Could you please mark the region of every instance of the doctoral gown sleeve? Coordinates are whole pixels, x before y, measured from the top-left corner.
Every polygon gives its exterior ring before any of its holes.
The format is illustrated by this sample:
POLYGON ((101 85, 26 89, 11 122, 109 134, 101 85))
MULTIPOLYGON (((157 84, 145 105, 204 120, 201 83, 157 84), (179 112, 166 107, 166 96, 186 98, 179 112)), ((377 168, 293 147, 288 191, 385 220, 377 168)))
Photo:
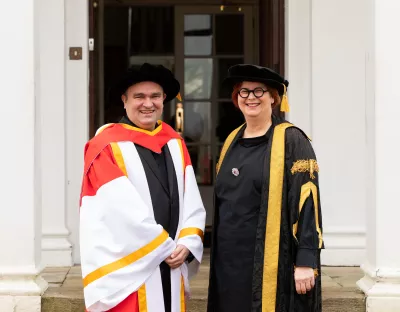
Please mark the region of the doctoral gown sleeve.
POLYGON ((124 168, 121 164, 121 159, 117 143, 113 143, 107 147, 91 162, 89 169, 84 175, 82 187, 80 214, 80 236, 81 258, 85 303, 87 311, 107 311, 114 307, 113 311, 129 311, 121 307, 135 299, 131 296, 138 290, 154 271, 175 249, 176 245, 162 226, 156 223, 152 214, 152 208, 147 205, 136 188, 127 177, 124 168))
POLYGON ((181 140, 181 150, 183 155, 184 177, 183 213, 182 214, 182 227, 178 238, 177 245, 183 245, 189 249, 191 256, 187 259, 189 264, 188 269, 188 277, 190 278, 197 273, 203 256, 203 240, 204 236, 206 212, 204 207, 195 176, 190 157, 185 143, 181 140))
POLYGON ((319 251, 324 247, 322 235, 322 221, 320 197, 319 186, 319 168, 315 153, 309 140, 303 132, 296 128, 288 128, 286 135, 286 174, 288 178, 288 197, 289 211, 292 229, 292 233, 296 246, 295 266, 318 268, 319 251))

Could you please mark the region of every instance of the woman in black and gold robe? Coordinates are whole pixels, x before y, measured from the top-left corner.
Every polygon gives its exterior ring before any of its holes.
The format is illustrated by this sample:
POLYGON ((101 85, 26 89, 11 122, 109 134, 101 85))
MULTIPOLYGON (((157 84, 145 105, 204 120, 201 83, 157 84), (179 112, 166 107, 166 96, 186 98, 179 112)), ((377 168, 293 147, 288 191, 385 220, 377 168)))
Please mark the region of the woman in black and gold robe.
POLYGON ((322 312, 321 299, 320 251, 323 247, 322 232, 322 222, 319 195, 318 177, 319 169, 313 149, 307 136, 297 127, 273 115, 271 110, 277 105, 281 105, 281 111, 288 111, 286 92, 288 82, 272 70, 254 65, 236 65, 230 68, 225 83, 233 89, 232 98, 234 103, 243 113, 246 123, 231 133, 224 144, 217 167, 217 176, 215 190, 215 210, 214 214, 208 306, 208 312, 248 312, 252 311, 273 312, 322 312))

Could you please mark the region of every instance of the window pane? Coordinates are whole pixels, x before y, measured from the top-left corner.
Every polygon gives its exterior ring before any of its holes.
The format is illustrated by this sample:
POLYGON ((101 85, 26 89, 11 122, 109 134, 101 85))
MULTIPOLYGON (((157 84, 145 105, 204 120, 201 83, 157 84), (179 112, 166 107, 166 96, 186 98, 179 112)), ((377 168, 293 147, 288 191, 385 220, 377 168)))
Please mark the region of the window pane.
MULTIPOLYGON (((138 55, 174 55, 174 19, 174 9, 172 6, 164 7, 148 7, 132 6, 131 33, 131 41, 130 52, 131 56, 138 55)), ((128 30, 128 18, 125 19, 117 21, 119 23, 125 23, 128 30)), ((113 30, 112 35, 115 36, 119 36, 113 30)), ((113 23, 117 22, 114 19, 113 23)), ((107 12, 108 8, 104 11, 107 12)))
POLYGON ((212 34, 211 15, 185 15, 184 20, 184 47, 185 55, 211 55, 212 51, 212 34))
POLYGON ((216 135, 219 141, 220 142, 224 142, 228 135, 235 129, 244 123, 244 118, 239 108, 235 107, 232 102, 220 102, 218 105, 218 115, 216 131, 216 135))
POLYGON ((213 167, 211 153, 211 149, 210 145, 192 145, 189 143, 187 143, 188 151, 191 158, 192 165, 195 173, 196 179, 198 184, 203 185, 209 185, 213 183, 213 173, 212 169, 213 167))
POLYGON ((208 99, 211 97, 212 85, 212 68, 213 60, 210 58, 203 59, 185 59, 184 63, 184 67, 185 73, 184 72, 185 88, 185 99, 208 99))
POLYGON ((163 115, 162 113, 161 120, 162 120, 168 124, 176 130, 175 128, 176 110, 177 109, 176 105, 176 101, 170 101, 168 102, 164 102, 163 115))
POLYGON ((211 102, 192 102, 186 101, 184 104, 184 138, 187 143, 210 143, 211 135, 211 102))
POLYGON ((216 15, 216 54, 221 55, 225 54, 230 55, 234 54, 239 55, 244 53, 244 17, 242 14, 228 15, 216 15))
POLYGON ((224 59, 219 59, 218 67, 219 87, 219 93, 218 97, 220 98, 229 99, 231 98, 232 89, 222 88, 222 82, 227 75, 227 74, 229 67, 233 66, 234 65, 241 64, 245 61, 244 60, 243 58, 222 58, 224 59))
POLYGON ((104 45, 112 47, 124 47, 126 53, 127 46, 128 30, 128 16, 129 8, 125 7, 117 7, 109 6, 104 11, 104 45))

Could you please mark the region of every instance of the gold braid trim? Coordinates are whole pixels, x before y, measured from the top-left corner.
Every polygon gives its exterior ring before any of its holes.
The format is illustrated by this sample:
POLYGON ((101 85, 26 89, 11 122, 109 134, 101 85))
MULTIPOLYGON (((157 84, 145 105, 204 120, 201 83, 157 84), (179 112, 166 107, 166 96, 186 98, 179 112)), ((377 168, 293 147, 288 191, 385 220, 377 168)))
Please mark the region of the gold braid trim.
POLYGON ((292 175, 299 173, 309 172, 310 173, 310 177, 311 179, 315 179, 314 171, 315 172, 319 172, 319 167, 317 161, 314 159, 310 159, 308 160, 299 160, 293 163, 291 170, 292 175))
POLYGON ((240 129, 244 126, 244 124, 232 131, 225 141, 221 151, 220 154, 219 161, 217 162, 216 169, 216 174, 218 175, 220 168, 223 162, 225 156, 231 144, 235 138, 240 129))
MULTIPOLYGON (((318 191, 317 186, 312 182, 310 181, 302 185, 300 194, 299 209, 299 217, 300 215, 303 207, 306 200, 311 196, 313 197, 314 205, 315 220, 315 224, 318 235, 319 242, 318 247, 318 248, 322 248, 323 242, 322 231, 319 224, 319 220, 318 199, 319 201, 318 195, 318 191)), ((297 241, 298 220, 293 226, 293 236, 297 241)))
POLYGON ((270 164, 269 191, 268 196, 268 206, 265 237, 263 273, 262 296, 262 312, 276 312, 276 301, 278 273, 280 237, 282 208, 282 196, 284 180, 285 166, 285 137, 286 129, 294 125, 287 123, 283 123, 275 126, 272 141, 270 164))

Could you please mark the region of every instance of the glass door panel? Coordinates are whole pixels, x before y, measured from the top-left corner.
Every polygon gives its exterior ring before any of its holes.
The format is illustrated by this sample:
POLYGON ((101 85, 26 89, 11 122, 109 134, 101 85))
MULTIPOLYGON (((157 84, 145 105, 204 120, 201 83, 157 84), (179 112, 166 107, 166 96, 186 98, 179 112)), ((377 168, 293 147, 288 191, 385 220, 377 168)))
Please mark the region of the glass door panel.
POLYGON ((253 6, 231 7, 227 10, 221 11, 220 6, 176 6, 175 11, 175 53, 177 78, 182 82, 181 87, 184 115, 184 127, 183 136, 186 142, 203 199, 207 212, 207 225, 211 224, 212 210, 212 186, 215 180, 215 167, 223 143, 229 133, 243 122, 243 118, 239 109, 235 107, 231 101, 231 90, 221 90, 221 82, 225 77, 230 66, 241 63, 253 63, 257 48, 254 44, 253 15, 253 6))
POLYGON ((218 102, 218 118, 216 122, 215 135, 217 138, 217 142, 221 145, 232 131, 244 123, 244 118, 239 108, 238 108, 230 101, 228 102, 218 102))
POLYGON ((226 77, 229 67, 233 66, 234 65, 244 63, 244 58, 242 57, 238 58, 234 57, 232 58, 224 57, 226 58, 219 58, 218 61, 218 78, 219 76, 218 83, 218 97, 220 100, 223 99, 231 99, 231 96, 232 90, 226 88, 222 88, 222 82, 225 77, 226 77))
POLYGON ((184 109, 184 137, 187 142, 201 144, 210 144, 211 142, 211 102, 198 102, 186 101, 184 109))
POLYGON ((193 15, 184 15, 184 52, 185 56, 191 56, 195 55, 200 56, 208 56, 212 54, 212 42, 213 38, 212 31, 212 16, 207 14, 203 15, 191 14, 193 15))
POLYGON ((213 78, 213 58, 186 58, 184 61, 184 98, 190 100, 194 99, 198 99, 209 100, 211 97, 213 78))
POLYGON ((216 55, 244 55, 244 14, 232 14, 226 13, 224 14, 217 14, 215 17, 216 39, 216 55))

